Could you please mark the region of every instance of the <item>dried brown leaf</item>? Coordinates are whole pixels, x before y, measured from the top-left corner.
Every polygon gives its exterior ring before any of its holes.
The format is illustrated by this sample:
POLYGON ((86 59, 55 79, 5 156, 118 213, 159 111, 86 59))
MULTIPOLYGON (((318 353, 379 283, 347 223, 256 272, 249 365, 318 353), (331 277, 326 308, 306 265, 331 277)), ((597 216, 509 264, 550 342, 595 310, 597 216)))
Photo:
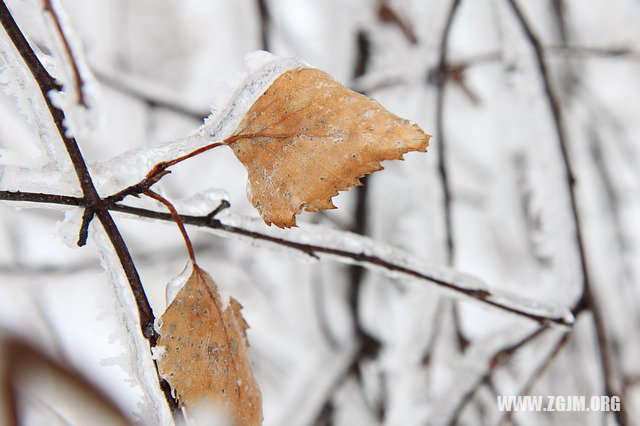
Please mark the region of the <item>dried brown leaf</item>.
POLYGON ((416 124, 393 115, 374 100, 350 90, 322 71, 308 68, 297 68, 281 74, 252 106, 243 119, 229 144, 237 157, 247 168, 250 187, 250 200, 266 222, 281 227, 296 226, 295 216, 302 210, 315 211, 335 208, 331 200, 338 192, 360 184, 359 178, 382 168, 380 162, 384 160, 402 159, 402 155, 410 151, 426 151, 429 138, 416 124))
POLYGON ((188 416, 195 416, 214 407, 222 412, 238 425, 259 425, 262 421, 261 393, 254 377, 247 351, 248 345, 245 332, 247 325, 240 312, 241 306, 235 299, 223 300, 215 283, 209 275, 195 265, 193 272, 161 317, 158 346, 165 348, 158 358, 158 365, 161 376, 171 385, 180 407, 184 407, 188 416))

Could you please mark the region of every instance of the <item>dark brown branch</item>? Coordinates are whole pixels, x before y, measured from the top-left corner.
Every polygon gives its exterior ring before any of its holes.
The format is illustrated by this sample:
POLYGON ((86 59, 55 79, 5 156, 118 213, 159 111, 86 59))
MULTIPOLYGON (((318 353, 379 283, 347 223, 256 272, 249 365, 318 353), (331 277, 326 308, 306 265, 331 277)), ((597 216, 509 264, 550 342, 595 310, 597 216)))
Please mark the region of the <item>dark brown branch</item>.
MULTIPOLYGON (((610 396, 617 395, 622 398, 616 390, 614 381, 615 373, 615 368, 611 353, 603 315, 595 297, 587 265, 585 245, 582 233, 582 219, 578 207, 578 197, 575 189, 576 181, 572 159, 569 153, 569 143, 562 116, 562 111, 558 97, 552 86, 544 51, 540 40, 514 0, 507 0, 523 31, 534 52, 536 62, 543 86, 547 102, 552 115, 558 142, 565 170, 566 181, 570 195, 571 211, 575 225, 575 243, 578 248, 580 267, 583 278, 583 300, 578 305, 584 305, 591 311, 599 347, 601 365, 605 387, 605 392, 610 396)), ((621 401, 621 410, 615 413, 617 421, 622 425, 629 424, 623 402, 621 401)))
POLYGON ((437 75, 436 98, 436 132, 438 140, 438 169, 442 185, 445 225, 447 262, 451 264, 454 259, 452 214, 451 211, 452 198, 448 172, 446 164, 446 145, 444 115, 444 101, 446 78, 448 70, 448 41, 455 16, 461 2, 461 0, 453 0, 450 7, 442 37, 440 41, 440 52, 437 75))
MULTIPOLYGON (((446 251, 446 260, 448 265, 453 265, 455 260, 454 242, 452 214, 452 200, 451 187, 447 165, 447 148, 445 134, 444 104, 445 94, 445 87, 450 74, 455 68, 448 64, 448 43, 455 18, 462 0, 453 0, 447 15, 444 29, 440 41, 436 88, 436 132, 439 144, 437 149, 438 157, 438 168, 443 196, 443 205, 445 225, 446 251)), ((454 319, 454 327, 457 341, 461 350, 465 349, 467 340, 461 328, 460 310, 455 300, 451 307, 454 319)), ((427 348, 428 352, 435 350, 435 342, 427 348)), ((471 64, 471 60, 465 66, 458 69, 464 70, 471 64)))
POLYGON ((559 38, 562 45, 567 45, 569 40, 569 35, 568 27, 566 21, 566 6, 563 0, 551 0, 551 6, 553 10, 552 17, 558 32, 559 38))
POLYGON ((214 220, 217 215, 221 212, 229 208, 231 206, 230 205, 229 201, 225 200, 221 200, 219 205, 206 216, 210 221, 214 220))
MULTIPOLYGON (((180 215, 184 224, 223 231, 227 233, 247 237, 254 240, 264 241, 298 251, 314 258, 318 258, 320 254, 333 256, 366 265, 379 267, 391 272, 397 272, 421 280, 428 281, 443 289, 467 296, 485 304, 537 322, 543 325, 556 324, 562 326, 571 326, 572 322, 562 316, 551 317, 524 311, 491 299, 491 293, 485 290, 471 289, 459 286, 454 282, 432 276, 374 255, 299 242, 225 224, 218 220, 207 215, 202 216, 186 215, 180 215)), ((32 202, 78 206, 84 206, 83 198, 36 193, 0 191, 0 200, 17 200, 25 202, 32 202)), ((112 211, 127 213, 135 216, 167 221, 173 221, 172 214, 116 203, 105 203, 106 208, 112 211)))
POLYGON ((405 19, 401 18, 395 10, 390 6, 386 0, 383 0, 379 2, 377 13, 378 18, 381 22, 395 26, 400 29, 407 41, 412 44, 416 44, 418 40, 412 27, 405 19))
POLYGON ((259 14, 260 24, 261 46, 261 50, 269 51, 270 47, 270 40, 269 35, 272 21, 267 3, 267 0, 256 0, 259 14))
POLYGON ((156 108, 161 108, 201 122, 209 115, 209 111, 199 111, 166 99, 141 89, 133 84, 125 82, 99 70, 93 69, 94 74, 100 83, 102 83, 119 92, 143 102, 150 107, 156 108))
POLYGON ((0 200, 37 203, 52 204, 74 206, 79 206, 77 207, 85 206, 85 200, 81 197, 62 195, 16 191, 0 191, 0 200))
POLYGON ((60 20, 50 0, 44 0, 44 8, 51 16, 53 20, 64 47, 66 54, 67 54, 69 63, 71 64, 74 76, 77 95, 77 103, 87 108, 86 101, 84 95, 83 88, 84 84, 79 68, 72 51, 71 47, 62 27, 60 20))
MULTIPOLYGON (((148 339, 151 346, 155 346, 157 335, 154 326, 154 315, 148 300, 129 251, 113 219, 96 190, 80 149, 74 137, 67 135, 67 130, 64 123, 66 118, 64 112, 54 104, 49 97, 49 92, 60 90, 60 86, 47 71, 37 57, 9 11, 4 1, 0 1, 0 20, 5 30, 33 76, 40 90, 44 100, 66 149, 79 182, 83 195, 83 203, 86 208, 92 210, 101 223, 118 257, 127 278, 137 306, 142 334, 148 339)), ((175 400, 165 388, 165 396, 170 407, 175 411, 178 407, 175 400)), ((159 378, 162 387, 164 381, 159 378)))
POLYGON ((90 223, 94 217, 94 211, 87 207, 83 213, 77 244, 80 248, 87 244, 86 243, 88 238, 89 228, 90 223))
POLYGON ((548 45, 543 48, 550 53, 579 56, 585 56, 607 58, 617 58, 633 60, 640 60, 640 53, 632 48, 620 47, 601 48, 584 46, 564 45, 557 46, 555 45, 548 45))

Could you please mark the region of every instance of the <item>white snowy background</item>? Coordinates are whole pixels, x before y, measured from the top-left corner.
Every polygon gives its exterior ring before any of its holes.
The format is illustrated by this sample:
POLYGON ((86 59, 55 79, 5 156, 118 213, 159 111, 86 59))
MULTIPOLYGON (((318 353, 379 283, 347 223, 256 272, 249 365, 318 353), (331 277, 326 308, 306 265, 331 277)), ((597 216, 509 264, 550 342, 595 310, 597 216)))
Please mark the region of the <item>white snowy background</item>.
MULTIPOLYGON (((220 148, 180 164, 156 186, 182 213, 206 214, 226 197, 232 206, 219 217, 223 222, 294 240, 375 252, 434 271, 450 266, 518 296, 570 310, 585 296, 566 166, 544 79, 559 103, 569 159, 576 176, 575 194, 589 276, 589 300, 571 328, 548 327, 468 299, 454 299, 428 283, 351 266, 327 257, 317 259, 282 247, 188 227, 200 265, 243 305, 256 375, 263 393, 265 425, 394 425, 495 424, 507 420, 519 425, 638 423, 640 410, 640 3, 633 0, 566 0, 516 1, 523 22, 507 0, 324 0, 205 1, 131 0, 65 0, 57 5, 84 73, 89 111, 76 107, 65 55, 39 0, 13 0, 5 2, 51 72, 65 83, 66 96, 57 96, 103 197, 139 180, 157 160, 171 158, 172 148, 153 150, 148 147, 190 135, 212 111, 224 112, 226 100, 259 65, 260 54, 245 64, 245 54, 263 48, 278 56, 301 59, 374 98, 393 113, 414 121, 433 136, 428 154, 413 153, 368 178, 365 188, 352 189, 336 198, 337 211, 301 215, 299 231, 266 228, 246 198, 246 170, 227 148, 220 148), (516 413, 510 419, 497 410, 495 395, 602 395, 610 391, 623 397, 625 413, 516 413), (444 195, 439 151, 442 147, 450 197, 444 195), (337 230, 359 232, 381 243, 373 246, 337 230), (414 255, 400 260, 389 245, 414 255), (538 57, 525 25, 540 42, 538 57), (547 64, 547 74, 540 73, 539 57, 547 64)), ((86 248, 75 247, 82 210, 78 208, 1 201, 0 206, 0 329, 24 336, 57 359, 80 370, 139 424, 171 424, 169 411, 160 392, 129 289, 103 232, 95 220, 86 248)), ((0 189, 81 195, 62 143, 48 121, 40 96, 5 32, 1 32, 0 157, 0 189)), ((176 224, 114 214, 157 316, 165 309, 165 285, 183 270, 188 258, 176 224)), ((54 410, 30 405, 31 424, 55 424, 54 410)), ((164 211, 156 202, 125 200, 133 204, 164 211)))

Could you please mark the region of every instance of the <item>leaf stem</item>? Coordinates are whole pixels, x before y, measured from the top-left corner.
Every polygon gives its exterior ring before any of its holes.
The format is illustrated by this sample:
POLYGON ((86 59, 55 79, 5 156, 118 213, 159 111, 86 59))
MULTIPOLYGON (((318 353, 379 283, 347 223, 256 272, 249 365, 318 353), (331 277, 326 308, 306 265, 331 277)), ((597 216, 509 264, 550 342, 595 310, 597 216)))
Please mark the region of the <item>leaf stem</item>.
POLYGON ((195 257, 194 249, 190 239, 187 233, 183 222, 172 203, 160 195, 156 193, 151 190, 146 190, 144 194, 160 202, 166 206, 170 212, 174 220, 179 228, 182 235, 184 239, 190 259, 195 267, 197 264, 195 257))

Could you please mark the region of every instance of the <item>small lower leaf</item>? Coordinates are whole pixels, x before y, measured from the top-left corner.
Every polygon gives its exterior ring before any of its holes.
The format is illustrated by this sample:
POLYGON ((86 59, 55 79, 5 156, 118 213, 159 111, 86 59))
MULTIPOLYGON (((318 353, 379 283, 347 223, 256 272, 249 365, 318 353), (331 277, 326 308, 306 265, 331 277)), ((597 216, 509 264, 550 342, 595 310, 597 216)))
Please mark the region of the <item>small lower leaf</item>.
POLYGON ((251 363, 247 352, 248 346, 245 332, 247 325, 240 312, 241 306, 236 300, 225 294, 221 294, 212 278, 195 264, 193 272, 162 315, 159 330, 158 346, 163 348, 158 357, 158 365, 161 376, 170 384, 180 407, 184 407, 186 414, 190 417, 196 417, 215 408, 238 425, 260 425, 262 420, 261 394, 251 368, 251 363))

